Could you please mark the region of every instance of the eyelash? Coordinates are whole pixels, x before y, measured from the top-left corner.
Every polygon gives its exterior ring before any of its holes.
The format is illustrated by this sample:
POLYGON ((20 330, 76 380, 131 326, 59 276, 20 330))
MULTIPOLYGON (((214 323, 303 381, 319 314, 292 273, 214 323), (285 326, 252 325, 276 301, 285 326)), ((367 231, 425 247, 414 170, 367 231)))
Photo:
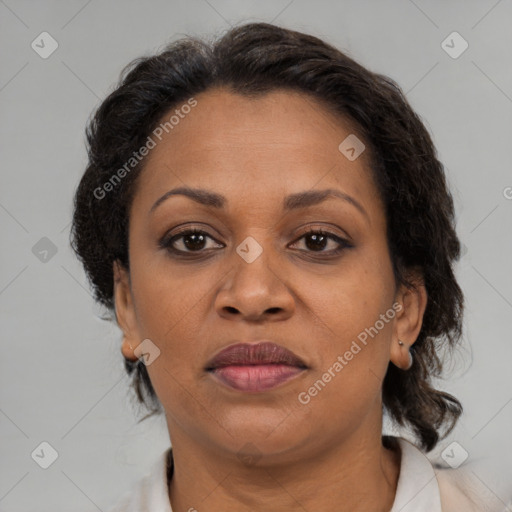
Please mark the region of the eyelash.
MULTIPOLYGON (((171 253, 180 256, 197 254, 199 255, 207 251, 207 249, 203 249, 196 251, 185 251, 174 248, 173 243, 178 240, 190 235, 205 235, 216 242, 215 239, 206 232, 202 230, 192 228, 188 228, 171 236, 172 237, 166 236, 158 243, 160 247, 167 250, 171 253)), ((328 251, 317 251, 301 250, 301 252, 305 252, 313 254, 318 254, 327 255, 331 257, 338 255, 346 249, 354 246, 348 242, 348 241, 328 231, 312 228, 303 233, 294 243, 294 244, 306 237, 313 235, 317 235, 324 236, 331 240, 333 240, 340 245, 338 248, 328 251)))

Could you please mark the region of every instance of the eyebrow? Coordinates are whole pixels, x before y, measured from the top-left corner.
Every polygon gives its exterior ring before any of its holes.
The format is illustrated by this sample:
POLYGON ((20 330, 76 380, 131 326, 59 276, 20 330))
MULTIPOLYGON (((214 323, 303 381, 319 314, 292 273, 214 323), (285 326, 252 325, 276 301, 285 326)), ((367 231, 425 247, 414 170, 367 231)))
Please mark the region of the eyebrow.
MULTIPOLYGON (((334 189, 325 189, 323 190, 310 190, 292 194, 284 198, 283 211, 289 211, 309 207, 319 204, 330 198, 338 198, 347 202, 359 210, 369 220, 368 214, 361 204, 351 196, 341 191, 334 189)), ((169 198, 176 195, 183 195, 202 205, 219 209, 224 208, 227 203, 227 199, 223 196, 217 193, 208 190, 188 187, 179 187, 168 191, 155 202, 150 210, 150 214, 160 205, 169 198)))

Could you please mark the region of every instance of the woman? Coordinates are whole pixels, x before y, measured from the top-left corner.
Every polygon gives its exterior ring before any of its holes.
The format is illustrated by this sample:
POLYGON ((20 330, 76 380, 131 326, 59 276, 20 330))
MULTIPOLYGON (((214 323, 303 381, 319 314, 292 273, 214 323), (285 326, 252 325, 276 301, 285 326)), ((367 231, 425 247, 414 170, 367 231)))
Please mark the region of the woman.
POLYGON ((333 47, 314 37, 261 22, 236 27, 211 45, 192 37, 178 41, 157 55, 136 60, 124 72, 121 83, 100 106, 88 128, 89 164, 76 193, 72 244, 94 287, 97 300, 114 311, 123 334, 122 353, 139 399, 154 411, 164 411, 172 446, 155 465, 152 471, 115 509, 119 511, 332 510, 390 512, 501 510, 486 497, 471 495, 465 469, 436 469, 424 455, 453 429, 463 409, 458 400, 430 384, 443 368, 437 351, 457 345, 461 332, 463 297, 451 268, 461 249, 454 228, 453 203, 430 136, 392 79, 370 72, 333 47), (382 434, 383 411, 399 425, 409 428, 417 443, 382 434))

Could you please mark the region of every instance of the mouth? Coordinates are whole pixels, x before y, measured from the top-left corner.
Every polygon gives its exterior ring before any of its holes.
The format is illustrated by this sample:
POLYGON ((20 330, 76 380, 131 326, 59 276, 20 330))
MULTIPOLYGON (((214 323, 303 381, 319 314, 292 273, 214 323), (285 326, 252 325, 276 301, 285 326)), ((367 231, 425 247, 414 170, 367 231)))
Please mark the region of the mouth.
POLYGON ((272 342, 265 341, 253 344, 245 343, 239 343, 231 345, 219 353, 207 363, 205 370, 218 381, 232 389, 247 392, 260 392, 272 389, 294 378, 309 368, 304 361, 289 350, 272 342))

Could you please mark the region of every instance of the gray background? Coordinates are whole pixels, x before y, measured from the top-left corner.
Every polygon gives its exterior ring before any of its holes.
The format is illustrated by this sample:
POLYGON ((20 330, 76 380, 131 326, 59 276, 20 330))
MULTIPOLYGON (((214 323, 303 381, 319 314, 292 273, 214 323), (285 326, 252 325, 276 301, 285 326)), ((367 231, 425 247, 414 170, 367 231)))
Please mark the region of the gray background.
POLYGON ((466 411, 456 430, 429 455, 433 460, 454 440, 468 451, 480 481, 505 501, 512 482, 512 348, 510 331, 512 311, 512 188, 511 159, 512 63, 512 1, 321 1, 287 0, 257 1, 201 0, 177 1, 44 1, 0 0, 0 41, 2 50, 0 84, 0 138, 1 158, 0 219, 2 230, 0 282, 1 331, 0 418, 0 511, 106 510, 144 474, 169 443, 163 417, 135 423, 140 414, 132 400, 120 353, 120 333, 115 325, 98 319, 82 269, 68 246, 72 195, 86 164, 84 129, 88 116, 112 88, 122 67, 137 56, 150 53, 185 34, 214 35, 241 21, 261 20, 316 34, 347 52, 367 67, 396 79, 431 132, 448 174, 456 202, 459 234, 465 246, 465 255, 456 269, 467 299, 466 331, 463 348, 446 368, 452 372, 438 385, 459 397, 466 411), (51 56, 43 60, 30 46, 42 31, 48 31, 60 46, 51 56), (469 43, 469 48, 455 60, 446 53, 440 43, 455 30, 469 43), (44 440, 58 452, 58 459, 45 471, 30 456, 44 440), (42 237, 49 238, 58 251, 44 256, 42 237))

